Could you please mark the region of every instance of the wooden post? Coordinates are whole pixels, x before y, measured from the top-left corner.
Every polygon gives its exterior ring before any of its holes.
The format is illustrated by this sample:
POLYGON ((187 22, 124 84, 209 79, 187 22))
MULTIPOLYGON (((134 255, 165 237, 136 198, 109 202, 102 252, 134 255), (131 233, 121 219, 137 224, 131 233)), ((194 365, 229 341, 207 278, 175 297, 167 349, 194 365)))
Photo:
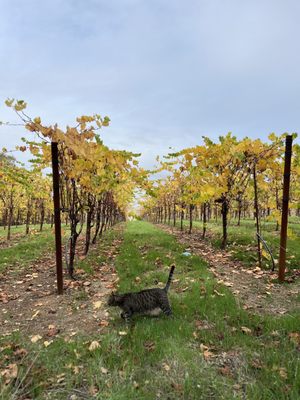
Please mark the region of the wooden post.
POLYGON ((287 232, 288 220, 289 197, 290 181, 291 162, 292 152, 292 143, 293 139, 292 135, 287 135, 286 138, 285 156, 284 173, 283 195, 282 204, 281 229, 280 244, 279 269, 278 278, 280 282, 284 282, 285 277, 286 257, 287 232))
POLYGON ((206 224, 207 226, 206 217, 206 212, 207 204, 208 203, 204 202, 203 207, 203 224, 202 239, 206 238, 205 237, 206 231, 206 224))
POLYGON ((62 256, 61 233, 60 203, 59 188, 59 175, 58 152, 58 144, 54 142, 51 143, 52 164, 53 186, 53 192, 54 214, 55 233, 56 253, 56 262, 57 282, 58 294, 63 294, 63 279, 62 256))
POLYGON ((254 164, 253 168, 253 172, 254 192, 254 196, 255 194, 254 201, 255 212, 256 224, 257 242, 257 246, 258 262, 260 269, 262 266, 261 255, 260 236, 260 225, 258 199, 257 181, 256 172, 256 164, 254 164))

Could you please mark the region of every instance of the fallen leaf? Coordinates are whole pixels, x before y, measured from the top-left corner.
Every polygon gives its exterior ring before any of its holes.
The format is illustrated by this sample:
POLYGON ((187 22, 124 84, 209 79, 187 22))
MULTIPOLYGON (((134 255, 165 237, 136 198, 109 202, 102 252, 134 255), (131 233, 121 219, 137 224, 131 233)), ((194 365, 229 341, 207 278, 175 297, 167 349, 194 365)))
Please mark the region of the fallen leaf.
POLYGON ((89 350, 92 351, 93 351, 100 347, 100 345, 98 341, 92 341, 89 347, 89 350))
POLYGON ((279 374, 283 379, 287 379, 288 375, 287 377, 287 370, 285 368, 281 367, 280 369, 279 367, 279 374))
POLYGON ((4 378, 6 383, 9 383, 11 380, 16 378, 18 373, 18 368, 17 364, 9 364, 5 369, 1 371, 0 375, 4 378))
POLYGON ((258 369, 262 369, 264 367, 263 363, 259 360, 257 359, 253 359, 255 360, 252 360, 250 364, 253 368, 258 369))
POLYGON ((233 387, 235 390, 240 390, 242 386, 238 384, 234 384, 233 387))
POLYGON ((202 343, 201 342, 200 347, 201 352, 206 351, 204 350, 208 350, 208 346, 207 346, 202 343))
POLYGON ((31 342, 34 343, 35 343, 41 339, 42 339, 42 336, 39 335, 35 335, 31 337, 31 342))
POLYGON ((214 354, 208 350, 206 350, 203 352, 203 356, 205 360, 207 360, 213 356, 214 354))
POLYGON ((171 368, 170 367, 167 363, 163 363, 162 366, 164 370, 165 368, 165 371, 170 371, 171 368))
POLYGON ((7 303, 8 303, 9 300, 8 299, 9 297, 7 293, 0 293, 0 302, 7 303))
POLYGON ((86 274, 86 271, 82 269, 76 269, 76 274, 86 274))
POLYGON ((80 370, 79 366, 74 366, 73 369, 73 371, 75 375, 79 374, 80 370))
POLYGON ((187 287, 181 288, 176 289, 176 291, 180 293, 183 292, 187 291, 189 288, 189 286, 185 286, 187 287))
POLYGON ((227 376, 232 377, 233 375, 233 374, 230 368, 228 367, 230 366, 224 366, 226 367, 222 367, 217 370, 224 376, 227 376))
POLYGON ((93 308, 95 309, 99 309, 101 307, 102 303, 103 302, 99 300, 99 301, 94 302, 93 304, 93 308))
POLYGON ((177 384, 173 382, 171 385, 177 392, 182 392, 183 390, 183 385, 179 384, 177 384))
POLYGON ((31 320, 32 320, 41 312, 39 310, 37 311, 32 315, 31 320))
POLYGON ((57 376, 57 382, 58 384, 63 382, 65 379, 65 373, 63 373, 58 375, 57 376))
POLYGON ((109 322, 106 320, 101 320, 99 323, 100 326, 105 326, 105 327, 109 325, 109 322))
POLYGON ((95 396, 99 391, 99 390, 96 386, 92 385, 89 387, 89 394, 93 396, 95 396))
POLYGON ((210 350, 209 352, 209 347, 205 345, 202 342, 200 345, 200 349, 203 354, 204 359, 206 360, 210 358, 210 357, 214 355, 213 354, 210 350))
POLYGON ((22 348, 20 349, 16 349, 18 350, 14 351, 14 355, 17 357, 23 357, 27 355, 28 353, 28 351, 26 349, 22 348))
POLYGON ((207 291, 206 292, 206 287, 204 286, 200 286, 200 291, 201 295, 205 295, 207 291))
POLYGON ((288 335, 290 339, 290 342, 291 340, 294 344, 299 345, 300 345, 300 333, 298 332, 292 332, 288 335))
POLYGON ((242 325, 241 330, 242 332, 246 334, 251 334, 252 332, 250 328, 243 326, 242 325))
POLYGON ((279 332, 274 330, 274 331, 271 332, 271 335, 274 336, 280 336, 279 332))
POLYGON ((218 292, 215 288, 214 293, 218 296, 224 297, 225 295, 225 294, 218 292))
POLYGON ((77 359, 79 359, 81 357, 80 353, 78 353, 76 349, 74 349, 74 353, 77 359))
POLYGON ((114 288, 114 284, 108 284, 104 286, 106 287, 105 288, 109 289, 113 289, 114 288))
POLYGON ((145 343, 144 341, 144 346, 146 350, 151 351, 153 351, 155 348, 155 343, 152 341, 146 341, 145 343))
POLYGON ((51 324, 48 326, 48 330, 47 335, 48 337, 52 337, 58 334, 60 330, 55 326, 56 325, 51 324))

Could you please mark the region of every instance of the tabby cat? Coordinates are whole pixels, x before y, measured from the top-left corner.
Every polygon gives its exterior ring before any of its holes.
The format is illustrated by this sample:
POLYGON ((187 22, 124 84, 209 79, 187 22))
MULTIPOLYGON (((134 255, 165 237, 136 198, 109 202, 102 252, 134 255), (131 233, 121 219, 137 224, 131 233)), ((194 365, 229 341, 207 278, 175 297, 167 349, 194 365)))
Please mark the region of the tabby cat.
POLYGON ((126 320, 127 324, 130 320, 131 316, 135 313, 157 316, 162 312, 169 317, 172 313, 172 311, 168 299, 167 293, 170 286, 175 267, 175 265, 172 265, 170 271, 168 279, 166 285, 163 289, 159 288, 146 289, 139 292, 128 293, 122 294, 112 293, 108 300, 108 306, 119 306, 122 310, 121 317, 126 320))

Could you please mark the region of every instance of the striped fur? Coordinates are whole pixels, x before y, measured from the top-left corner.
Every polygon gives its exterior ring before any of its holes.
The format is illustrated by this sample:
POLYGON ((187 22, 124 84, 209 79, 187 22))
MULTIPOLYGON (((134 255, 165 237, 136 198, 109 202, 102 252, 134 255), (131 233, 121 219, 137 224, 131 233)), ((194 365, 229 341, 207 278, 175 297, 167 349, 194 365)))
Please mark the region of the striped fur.
POLYGON ((170 271, 168 279, 166 285, 163 289, 158 288, 146 289, 139 292, 128 293, 122 294, 112 293, 108 300, 108 306, 119 306, 122 310, 121 317, 125 319, 128 323, 133 314, 138 313, 138 314, 155 315, 155 316, 162 312, 166 315, 171 315, 172 313, 167 294, 168 290, 170 286, 175 267, 176 266, 172 265, 170 271))
POLYGON ((164 289, 167 293, 168 292, 172 279, 174 273, 175 267, 175 265, 172 265, 170 271, 168 279, 166 285, 164 289))

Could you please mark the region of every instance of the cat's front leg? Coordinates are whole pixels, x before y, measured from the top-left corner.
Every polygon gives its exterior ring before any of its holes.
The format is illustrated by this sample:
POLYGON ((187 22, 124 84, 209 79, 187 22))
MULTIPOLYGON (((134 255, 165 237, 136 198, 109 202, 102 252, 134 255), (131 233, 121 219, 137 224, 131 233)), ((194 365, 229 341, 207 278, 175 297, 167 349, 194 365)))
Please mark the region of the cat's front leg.
POLYGON ((132 312, 130 309, 123 309, 123 313, 122 311, 121 316, 124 320, 125 318, 125 322, 128 324, 130 323, 130 319, 133 313, 132 312))
POLYGON ((172 310, 170 306, 170 305, 163 304, 162 306, 161 304, 161 308, 163 312, 166 316, 172 316, 172 310))
POLYGON ((170 307, 169 309, 163 310, 164 314, 167 316, 172 316, 172 311, 170 307))

